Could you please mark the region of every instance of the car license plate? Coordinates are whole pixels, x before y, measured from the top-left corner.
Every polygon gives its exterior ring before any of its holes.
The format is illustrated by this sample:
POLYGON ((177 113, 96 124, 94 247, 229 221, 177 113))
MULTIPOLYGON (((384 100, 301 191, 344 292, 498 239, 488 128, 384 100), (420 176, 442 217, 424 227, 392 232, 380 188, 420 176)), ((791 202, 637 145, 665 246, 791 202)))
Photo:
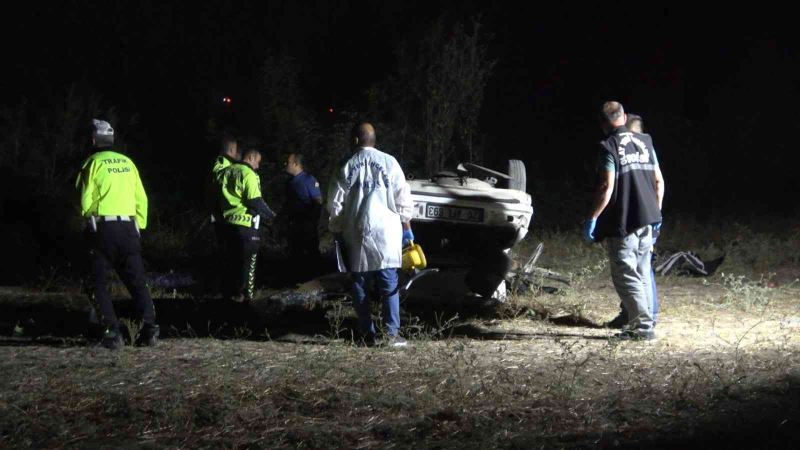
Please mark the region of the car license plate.
POLYGON ((437 204, 426 204, 425 218, 429 218, 478 223, 483 222, 483 210, 479 208, 474 208, 456 207, 437 204))

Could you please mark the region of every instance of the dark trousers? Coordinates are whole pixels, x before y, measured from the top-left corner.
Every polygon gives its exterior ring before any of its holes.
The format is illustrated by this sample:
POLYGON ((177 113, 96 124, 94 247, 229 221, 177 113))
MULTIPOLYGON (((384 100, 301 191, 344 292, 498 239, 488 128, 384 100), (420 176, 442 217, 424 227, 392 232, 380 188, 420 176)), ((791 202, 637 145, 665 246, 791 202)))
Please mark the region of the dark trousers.
POLYGON ((290 251, 292 255, 310 257, 319 258, 319 241, 317 225, 317 220, 309 218, 294 218, 289 220, 287 234, 287 239, 290 251))
POLYGON ((141 252, 139 234, 133 222, 99 222, 97 226, 97 232, 89 233, 91 268, 91 283, 96 302, 101 314, 104 325, 108 328, 116 330, 119 326, 109 290, 109 277, 111 269, 115 270, 125 285, 134 302, 137 315, 146 324, 155 324, 155 309, 146 284, 141 252))
POLYGON ((292 270, 292 276, 287 277, 294 282, 301 282, 316 276, 320 266, 319 239, 316 218, 293 218, 288 221, 287 239, 290 263, 292 270))
POLYGON ((224 233, 226 242, 224 248, 226 256, 227 267, 225 296, 237 296, 242 295, 248 299, 253 299, 255 288, 255 278, 257 255, 261 240, 258 230, 251 228, 236 225, 226 224, 224 233))
POLYGON ((231 240, 228 236, 230 225, 224 222, 220 214, 213 224, 216 243, 213 255, 213 261, 210 261, 209 267, 212 268, 212 272, 208 274, 208 288, 217 293, 228 294, 227 290, 230 283, 229 278, 230 266, 229 241, 231 240))
POLYGON ((229 225, 221 221, 223 219, 217 219, 217 221, 213 224, 218 251, 222 254, 226 253, 227 242, 227 238, 226 233, 229 225))

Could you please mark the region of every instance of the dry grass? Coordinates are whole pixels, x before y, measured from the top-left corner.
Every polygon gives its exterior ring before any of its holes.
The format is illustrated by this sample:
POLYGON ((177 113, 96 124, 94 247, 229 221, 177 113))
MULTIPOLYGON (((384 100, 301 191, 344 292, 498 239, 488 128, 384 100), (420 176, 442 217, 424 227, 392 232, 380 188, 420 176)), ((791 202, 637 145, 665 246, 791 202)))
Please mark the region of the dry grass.
MULTIPOLYGON (((662 311, 655 342, 617 342, 609 338, 614 332, 597 326, 615 315, 618 301, 607 275, 602 249, 580 245, 572 235, 551 235, 543 264, 571 275, 572 285, 550 295, 540 292, 513 298, 492 315, 440 314, 425 319, 406 304, 406 331, 413 339, 408 349, 364 348, 352 345, 346 322, 353 315, 349 305, 333 302, 325 313, 330 326, 319 329, 320 336, 303 342, 250 341, 243 329, 239 339, 188 338, 164 339, 157 348, 127 348, 115 353, 77 341, 7 338, 0 341, 0 447, 75 448, 464 448, 693 447, 704 441, 727 447, 785 448, 800 439, 800 288, 795 284, 736 270, 746 258, 737 257, 710 279, 660 278, 662 311)), ((788 257, 771 256, 785 275, 797 270, 788 257)))
MULTIPOLYGON (((166 339, 155 349, 127 348, 117 354, 95 347, 60 345, 15 345, 9 340, 0 349, 3 378, 0 382, 0 443, 9 447, 92 447, 357 448, 393 447, 456 448, 500 447, 513 448, 637 445, 691 442, 691 438, 710 432, 728 439, 744 439, 753 432, 766 443, 781 443, 786 436, 797 438, 798 414, 797 399, 800 361, 799 314, 794 287, 777 292, 766 308, 745 313, 712 301, 726 294, 722 287, 675 280, 663 289, 664 309, 657 342, 619 343, 609 340, 610 330, 556 321, 531 320, 529 313, 510 318, 479 321, 486 339, 453 338, 438 340, 420 336, 409 349, 368 349, 351 346, 346 340, 332 339, 320 344, 204 339, 166 339)), ((588 291, 584 288, 572 294, 518 298, 554 318, 573 315, 575 296, 588 291)), ((584 319, 598 322, 614 314, 613 290, 603 285, 593 287, 584 319)))

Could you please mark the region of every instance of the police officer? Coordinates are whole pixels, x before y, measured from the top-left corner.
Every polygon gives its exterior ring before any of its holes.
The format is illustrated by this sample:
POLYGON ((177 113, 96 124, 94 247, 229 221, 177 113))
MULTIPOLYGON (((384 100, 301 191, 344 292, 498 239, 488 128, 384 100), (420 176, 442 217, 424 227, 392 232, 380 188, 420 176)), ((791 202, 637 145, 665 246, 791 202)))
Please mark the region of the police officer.
POLYGON ((137 345, 156 345, 160 330, 155 321, 155 309, 145 282, 140 243, 140 230, 146 229, 148 201, 136 167, 131 158, 112 150, 114 139, 114 130, 108 122, 94 119, 93 124, 92 143, 96 151, 84 163, 76 182, 76 187, 80 194, 80 213, 87 220, 91 257, 91 277, 95 299, 99 307, 105 329, 102 345, 110 349, 117 349, 124 345, 108 288, 109 272, 112 268, 116 270, 132 297, 138 313, 144 324, 136 341, 137 345))
POLYGON ((286 182, 285 193, 285 202, 281 212, 288 222, 287 238, 292 261, 296 273, 304 272, 303 268, 315 269, 319 262, 319 241, 317 228, 321 210, 322 198, 318 181, 304 170, 303 161, 303 155, 295 153, 288 155, 285 164, 285 171, 292 177, 286 182))
POLYGON ((613 283, 628 315, 628 321, 621 333, 615 336, 621 339, 651 339, 655 337, 651 303, 652 299, 651 282, 651 251, 653 243, 653 229, 661 226, 661 207, 664 194, 664 181, 650 136, 629 131, 625 126, 627 117, 621 104, 614 101, 604 103, 602 110, 602 126, 607 136, 600 144, 600 166, 598 170, 598 182, 589 219, 585 223, 583 233, 587 241, 594 242, 606 239, 613 283))
POLYGON ((206 196, 207 207, 210 215, 209 218, 214 228, 217 246, 217 270, 213 276, 209 277, 215 284, 214 289, 219 288, 220 276, 226 271, 226 255, 228 254, 227 243, 228 240, 225 235, 226 227, 222 214, 221 205, 219 199, 220 183, 220 179, 222 171, 234 163, 240 160, 241 155, 236 138, 229 135, 225 135, 222 140, 220 154, 215 158, 207 181, 206 196))
POLYGON ((211 221, 217 224, 223 224, 222 215, 217 195, 220 175, 223 170, 235 162, 239 161, 241 157, 241 153, 238 148, 237 140, 231 136, 225 135, 222 140, 222 147, 219 155, 214 161, 211 172, 209 182, 208 206, 211 211, 211 221))
POLYGON ((222 215, 225 225, 225 238, 227 242, 227 259, 229 266, 226 294, 234 302, 249 302, 254 297, 256 261, 260 241, 259 228, 262 221, 274 218, 275 214, 263 200, 260 185, 260 179, 256 171, 260 168, 261 154, 256 150, 248 150, 243 153, 241 162, 235 162, 220 172, 219 179, 220 187, 219 194, 222 215))

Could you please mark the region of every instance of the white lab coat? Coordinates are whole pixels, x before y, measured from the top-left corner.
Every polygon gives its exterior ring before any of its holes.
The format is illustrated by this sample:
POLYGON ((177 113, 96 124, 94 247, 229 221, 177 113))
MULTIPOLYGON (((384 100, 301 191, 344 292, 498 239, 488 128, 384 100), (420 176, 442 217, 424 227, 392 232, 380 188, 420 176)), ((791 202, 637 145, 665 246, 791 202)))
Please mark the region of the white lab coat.
POLYGON ((358 149, 348 161, 337 170, 335 178, 332 182, 327 207, 330 214, 329 229, 334 233, 340 233, 344 237, 348 267, 350 272, 364 272, 401 267, 402 249, 402 222, 409 222, 413 214, 413 204, 409 185, 402 170, 394 157, 371 147, 363 147, 358 149))

